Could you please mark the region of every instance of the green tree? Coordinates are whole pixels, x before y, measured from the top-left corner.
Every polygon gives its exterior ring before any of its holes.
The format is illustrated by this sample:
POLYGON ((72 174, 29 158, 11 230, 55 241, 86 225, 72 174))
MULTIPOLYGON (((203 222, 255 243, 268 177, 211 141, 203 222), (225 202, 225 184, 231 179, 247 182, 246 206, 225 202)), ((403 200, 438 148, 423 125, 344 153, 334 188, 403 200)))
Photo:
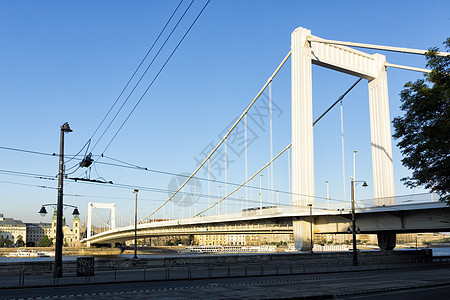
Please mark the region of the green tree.
POLYGON ((53 245, 53 239, 48 237, 46 234, 43 238, 42 243, 41 241, 40 246, 45 247, 49 247, 53 245))
POLYGON ((23 240, 23 238, 20 234, 17 238, 16 245, 19 247, 23 247, 25 244, 23 240))
MULTIPOLYGON (((407 185, 411 187, 423 186, 432 190, 439 194, 441 201, 445 201, 450 205, 450 83, 450 56, 438 56, 436 47, 426 53, 427 66, 433 70, 430 74, 426 74, 424 79, 420 79, 415 82, 409 82, 405 84, 405 88, 401 93, 401 109, 405 112, 404 116, 396 117, 393 121, 395 132, 393 137, 399 141, 398 145, 404 157, 402 161, 403 165, 413 171, 412 175, 401 179, 407 185)), ((447 49, 450 50, 450 37, 444 43, 447 49)))
POLYGON ((5 238, 5 239, 0 237, 0 247, 11 247, 12 245, 12 241, 9 241, 11 240, 5 238))

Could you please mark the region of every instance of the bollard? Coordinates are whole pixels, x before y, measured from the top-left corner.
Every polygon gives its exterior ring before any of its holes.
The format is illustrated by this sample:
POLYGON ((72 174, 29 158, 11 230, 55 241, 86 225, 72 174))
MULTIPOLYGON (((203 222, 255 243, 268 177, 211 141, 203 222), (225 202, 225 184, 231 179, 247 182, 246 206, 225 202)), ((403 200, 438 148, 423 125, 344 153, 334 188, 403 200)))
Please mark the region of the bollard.
POLYGON ((191 268, 192 267, 188 266, 188 279, 191 279, 192 275, 191 274, 191 268))
POLYGON ((145 282, 146 279, 146 270, 144 267, 143 272, 143 278, 145 282))
POLYGON ((170 266, 166 267, 166 280, 170 279, 169 278, 169 267, 170 266))
POLYGON ((248 274, 248 271, 247 264, 244 264, 245 268, 245 276, 249 275, 248 274))
POLYGON ((230 277, 230 266, 228 263, 227 270, 227 277, 230 277))
POLYGON ((21 285, 23 286, 24 285, 24 281, 26 268, 22 269, 22 280, 21 285))
MULTIPOLYGON (((54 277, 54 284, 58 284, 59 282, 59 278, 58 277, 54 277)), ((57 273, 61 268, 62 270, 62 267, 58 267, 57 269, 57 273)))
POLYGON ((18 284, 19 286, 22 285, 22 269, 18 269, 19 271, 19 280, 18 284))

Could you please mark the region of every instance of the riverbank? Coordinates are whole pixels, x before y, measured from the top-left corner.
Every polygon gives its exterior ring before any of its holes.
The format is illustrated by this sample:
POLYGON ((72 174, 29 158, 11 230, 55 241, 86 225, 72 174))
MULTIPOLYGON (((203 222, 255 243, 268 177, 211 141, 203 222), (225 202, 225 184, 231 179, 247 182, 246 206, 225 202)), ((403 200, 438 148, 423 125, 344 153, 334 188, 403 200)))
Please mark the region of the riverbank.
MULTIPOLYGON (((106 256, 129 255, 134 254, 134 250, 131 248, 127 248, 123 250, 119 248, 99 248, 91 247, 93 248, 69 247, 63 247, 63 256, 106 256)), ((138 247, 138 254, 153 254, 157 255, 172 254, 177 254, 181 250, 185 248, 180 246, 163 246, 159 247, 138 247)), ((20 248, 0 248, 0 257, 5 257, 9 254, 18 251, 16 250, 20 248)), ((54 253, 54 247, 26 247, 26 249, 47 252, 54 253)))

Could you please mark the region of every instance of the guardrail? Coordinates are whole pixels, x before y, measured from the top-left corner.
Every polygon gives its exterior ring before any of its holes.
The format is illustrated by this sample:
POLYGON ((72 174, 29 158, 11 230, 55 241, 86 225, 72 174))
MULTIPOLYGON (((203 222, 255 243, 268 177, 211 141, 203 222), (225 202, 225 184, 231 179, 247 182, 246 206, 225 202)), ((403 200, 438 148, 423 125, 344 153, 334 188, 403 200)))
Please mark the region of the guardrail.
POLYGON ((127 269, 119 264, 113 265, 108 270, 95 268, 95 276, 76 277, 76 272, 66 272, 62 278, 53 278, 53 274, 36 275, 26 274, 27 268, 10 268, 11 276, 0 276, 0 288, 4 288, 20 286, 52 286, 76 284, 92 284, 110 282, 122 282, 168 280, 197 279, 218 278, 235 277, 306 274, 372 270, 380 270, 449 264, 450 256, 442 257, 433 257, 432 262, 423 257, 402 259, 396 263, 385 262, 381 259, 375 259, 368 263, 361 263, 356 267, 352 266, 351 260, 336 261, 280 262, 250 262, 239 264, 225 264, 221 263, 197 265, 176 265, 153 267, 149 266, 127 269))

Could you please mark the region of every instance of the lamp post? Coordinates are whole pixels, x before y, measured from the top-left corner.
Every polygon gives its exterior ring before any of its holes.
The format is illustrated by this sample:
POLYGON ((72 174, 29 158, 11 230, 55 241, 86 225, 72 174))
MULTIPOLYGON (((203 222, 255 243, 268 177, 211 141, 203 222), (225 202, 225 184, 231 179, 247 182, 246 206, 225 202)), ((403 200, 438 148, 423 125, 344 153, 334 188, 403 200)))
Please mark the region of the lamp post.
MULTIPOLYGON (((54 278, 58 277, 59 278, 63 277, 62 276, 62 242, 60 246, 55 244, 55 254, 54 273, 54 278), (59 251, 59 255, 57 259, 56 256, 59 251)), ((57 217, 58 219, 59 212, 58 214, 58 209, 59 205, 57 204, 43 204, 40 209, 39 214, 43 217, 47 214, 47 210, 46 210, 45 206, 51 206, 55 208, 56 208, 57 217)), ((72 207, 74 208, 72 215, 75 217, 79 216, 80 214, 76 206, 71 205, 67 204, 61 204, 61 212, 63 206, 72 207)), ((60 234, 61 238, 59 239, 63 240, 62 227, 61 230, 60 234)), ((57 229, 57 236, 58 234, 58 227, 57 229)), ((61 214, 61 220, 62 218, 62 212, 61 214)), ((57 218, 57 222, 58 224, 58 220, 57 218)))
POLYGON ((134 259, 138 259, 137 254, 137 202, 138 194, 139 190, 135 189, 134 188, 133 192, 135 195, 135 222, 134 239, 134 259))
MULTIPOLYGON (((353 176, 351 176, 351 194, 352 204, 351 202, 352 222, 351 229, 353 240, 353 266, 358 266, 357 254, 356 241, 356 231, 355 208, 355 183, 358 181, 355 181, 353 176)), ((360 181, 358 182, 363 182, 363 187, 367 187, 368 186, 366 182, 364 181, 360 181)))
POLYGON ((329 209, 329 199, 330 201, 329 192, 329 183, 328 181, 324 181, 326 182, 327 196, 327 209, 329 209))
POLYGON ((263 175, 261 173, 260 178, 260 188, 259 192, 260 200, 260 214, 262 214, 262 183, 261 185, 263 175))
MULTIPOLYGON (((46 211, 45 206, 52 206, 54 207, 58 205, 56 204, 43 204, 40 209, 39 213, 43 218, 47 213, 47 209, 46 211)), ((63 206, 72 207, 74 208, 72 215, 75 217, 80 215, 80 214, 76 206, 71 205, 67 204, 63 204, 63 206)))
POLYGON ((312 216, 312 204, 308 204, 307 206, 309 207, 310 211, 310 248, 311 246, 310 252, 313 253, 313 230, 312 225, 313 221, 312 216))
POLYGON ((62 229, 63 225, 63 212, 62 214, 63 206, 63 190, 64 168, 64 133, 72 132, 68 123, 66 122, 61 126, 60 137, 60 148, 58 186, 57 209, 57 223, 56 230, 55 253, 54 274, 54 278, 62 278, 62 255, 63 237, 63 233, 62 229))

